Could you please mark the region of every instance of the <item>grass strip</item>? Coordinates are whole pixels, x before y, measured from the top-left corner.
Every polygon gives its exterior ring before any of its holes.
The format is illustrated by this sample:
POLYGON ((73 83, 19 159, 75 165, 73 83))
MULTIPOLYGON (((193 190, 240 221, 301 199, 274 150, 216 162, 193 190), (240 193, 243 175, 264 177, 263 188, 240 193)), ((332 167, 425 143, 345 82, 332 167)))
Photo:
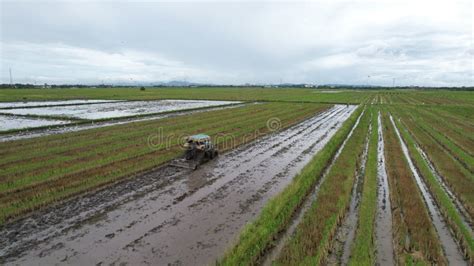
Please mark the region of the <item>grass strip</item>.
POLYGON ((301 205, 306 197, 311 191, 315 184, 321 177, 324 171, 351 130, 362 111, 362 107, 358 107, 354 112, 343 124, 341 127, 324 147, 312 159, 292 181, 285 189, 269 201, 264 207, 256 220, 246 225, 241 232, 236 243, 224 256, 218 264, 225 265, 242 265, 257 264, 261 259, 267 249, 271 248, 274 243, 274 239, 283 231, 290 222, 294 213, 301 205))
POLYGON ((305 214, 302 220, 297 226, 295 233, 288 241, 283 248, 277 263, 283 265, 319 265, 324 262, 330 249, 333 238, 349 207, 352 189, 359 166, 359 161, 364 150, 366 139, 371 117, 369 112, 365 112, 359 123, 343 148, 339 156, 329 171, 321 186, 316 200, 305 214))
POLYGON ((349 265, 375 265, 376 260, 375 251, 376 253, 375 240, 375 224, 377 209, 377 161, 378 125, 377 114, 375 108, 371 108, 372 118, 371 125, 372 129, 371 134, 369 137, 369 146, 365 171, 364 181, 363 185, 358 217, 359 217, 355 236, 351 249, 351 257, 349 261, 349 265))

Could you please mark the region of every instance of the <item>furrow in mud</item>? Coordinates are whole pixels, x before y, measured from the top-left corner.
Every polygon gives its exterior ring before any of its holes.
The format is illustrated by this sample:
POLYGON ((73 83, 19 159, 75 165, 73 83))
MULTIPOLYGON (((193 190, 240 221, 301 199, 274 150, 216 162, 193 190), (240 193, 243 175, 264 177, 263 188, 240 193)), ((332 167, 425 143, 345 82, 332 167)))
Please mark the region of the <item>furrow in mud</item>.
POLYGON ((359 157, 360 165, 355 174, 355 179, 351 194, 351 200, 347 214, 342 223, 336 231, 333 247, 327 259, 328 264, 348 265, 351 249, 354 238, 358 220, 359 206, 364 179, 369 143, 369 138, 372 128, 370 123, 365 145, 364 150, 360 158, 359 157))
POLYGON ((161 119, 203 112, 220 110, 230 108, 242 107, 247 104, 232 104, 230 105, 205 108, 193 110, 184 110, 163 114, 149 115, 141 117, 129 118, 119 118, 112 120, 93 122, 85 124, 77 124, 60 126, 43 129, 26 129, 22 131, 9 134, 0 135, 0 142, 4 142, 38 137, 79 131, 103 127, 125 124, 127 123, 161 119))
MULTIPOLYGON (((224 154, 193 172, 167 167, 161 168, 147 174, 150 180, 168 180, 157 186, 151 181, 139 187, 149 187, 138 193, 126 193, 118 191, 116 187, 107 188, 102 197, 95 198, 94 194, 64 203, 64 206, 49 209, 50 213, 61 208, 64 212, 56 216, 57 221, 53 227, 50 223, 47 227, 34 223, 46 215, 55 216, 46 212, 35 217, 23 220, 9 231, 27 232, 29 236, 0 238, 7 246, 0 248, 0 255, 5 257, 7 263, 18 264, 53 264, 59 262, 73 264, 119 263, 140 264, 206 264, 214 262, 217 257, 221 255, 245 223, 255 218, 261 208, 270 197, 285 187, 293 177, 331 137, 357 107, 339 105, 322 114, 311 118, 285 130, 265 137, 224 154), (88 204, 89 197, 95 200, 93 209, 88 204), (68 217, 67 221, 60 219, 61 215, 68 217), (32 241, 36 236, 40 236, 39 241, 32 241), (81 209, 81 201, 86 205, 81 209)), ((123 191, 136 186, 128 184, 121 187, 123 191)), ((138 182, 142 176, 128 182, 138 182)), ((0 233, 7 232, 8 228, 0 229, 0 233)))
POLYGON ((392 219, 389 184, 385 165, 384 146, 384 142, 381 117, 380 111, 378 114, 378 142, 377 153, 378 161, 377 174, 378 178, 377 203, 376 231, 375 236, 377 254, 376 255, 376 261, 378 265, 394 265, 394 253, 393 244, 392 223, 392 219))
POLYGON ((294 217, 285 231, 281 232, 277 239, 274 242, 274 246, 268 250, 263 259, 263 265, 272 265, 273 261, 277 259, 281 252, 284 246, 287 241, 294 233, 298 225, 311 205, 317 198, 318 193, 321 185, 324 181, 330 169, 339 156, 347 141, 351 136, 353 132, 358 125, 363 114, 364 114, 364 110, 359 116, 349 133, 341 145, 338 149, 334 157, 328 165, 319 181, 315 185, 310 194, 305 200, 302 204, 300 208, 295 212, 294 217))
POLYGON ((419 174, 410 157, 407 146, 401 137, 400 133, 394 121, 392 116, 390 114, 390 120, 395 130, 395 132, 398 138, 405 157, 412 172, 419 190, 420 190, 427 208, 437 232, 440 240, 443 247, 444 252, 448 261, 452 265, 466 265, 464 258, 460 249, 456 243, 455 239, 450 231, 447 226, 437 206, 424 181, 419 174))

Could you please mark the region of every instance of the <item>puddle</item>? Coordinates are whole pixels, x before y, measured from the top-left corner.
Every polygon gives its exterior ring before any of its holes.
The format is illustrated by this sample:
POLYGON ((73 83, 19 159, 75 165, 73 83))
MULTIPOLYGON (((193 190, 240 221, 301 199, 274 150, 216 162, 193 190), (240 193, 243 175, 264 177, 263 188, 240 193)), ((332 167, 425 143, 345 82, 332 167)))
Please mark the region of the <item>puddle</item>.
POLYGON ((145 174, 156 180, 171 180, 162 185, 132 196, 122 196, 134 190, 135 182, 142 182, 143 175, 121 184, 104 190, 104 194, 93 193, 43 211, 30 220, 25 219, 0 230, 0 256, 5 256, 7 264, 53 264, 61 262, 67 264, 127 263, 132 265, 143 264, 173 264, 196 265, 212 264, 232 243, 242 227, 257 216, 267 200, 283 189, 304 166, 327 142, 354 110, 355 106, 337 106, 281 132, 269 135, 224 154, 193 172, 183 171, 168 166, 145 174), (44 227, 41 221, 48 221, 44 227))
POLYGON ((80 119, 88 119, 92 120, 99 119, 114 118, 165 112, 206 107, 226 105, 241 102, 229 101, 217 101, 195 100, 159 100, 157 101, 127 101, 89 104, 79 105, 57 106, 30 108, 2 109, 1 113, 15 114, 20 115, 31 115, 54 116, 68 117, 80 119))
POLYGON ((290 238, 294 233, 298 225, 303 218, 306 212, 317 198, 318 193, 321 185, 324 181, 328 173, 340 154, 347 141, 350 137, 357 126, 364 112, 364 110, 359 116, 356 122, 346 138, 338 149, 334 157, 328 166, 325 170, 322 176, 313 189, 311 193, 304 201, 301 208, 294 213, 294 217, 285 231, 281 233, 277 240, 274 241, 274 246, 269 250, 268 250, 263 259, 263 265, 272 265, 273 261, 277 259, 281 252, 285 244, 290 238))
POLYGON ((37 118, 31 118, 18 116, 2 115, 0 113, 0 131, 4 131, 16 129, 23 129, 37 127, 59 125, 70 123, 70 121, 62 120, 45 119, 37 118))
POLYGON ((408 149, 401 137, 398 129, 394 121, 392 116, 390 114, 390 120, 394 128, 401 145, 404 155, 406 159, 424 199, 427 208, 442 244, 446 257, 450 265, 467 265, 460 250, 443 219, 435 202, 428 190, 427 186, 419 175, 409 155, 408 149))
POLYGON ((376 261, 378 265, 394 265, 394 254, 392 234, 392 223, 391 204, 389 195, 390 191, 386 168, 385 167, 384 144, 381 116, 380 111, 378 114, 378 145, 377 158, 378 162, 377 171, 378 180, 377 201, 376 234, 376 261))

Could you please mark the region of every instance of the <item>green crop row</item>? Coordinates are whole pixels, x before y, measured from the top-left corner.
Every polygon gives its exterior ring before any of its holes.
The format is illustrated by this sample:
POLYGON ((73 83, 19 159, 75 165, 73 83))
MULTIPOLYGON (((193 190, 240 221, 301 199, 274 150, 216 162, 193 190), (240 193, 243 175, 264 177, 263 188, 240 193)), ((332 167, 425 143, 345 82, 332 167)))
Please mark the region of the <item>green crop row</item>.
POLYGON ((312 159, 282 192, 267 202, 260 214, 255 221, 246 225, 242 230, 235 245, 227 252, 219 263, 223 265, 243 265, 256 264, 260 262, 266 250, 274 245, 274 239, 281 232, 282 232, 291 221, 293 215, 301 205, 314 186, 320 179, 324 171, 351 130, 362 111, 360 106, 343 124, 327 144, 312 159))
POLYGON ((366 111, 363 115, 358 125, 355 129, 343 148, 339 156, 330 169, 325 179, 321 185, 316 199, 312 204, 308 211, 304 214, 302 221, 298 224, 294 235, 287 242, 283 248, 277 263, 283 265, 319 265, 324 262, 331 246, 332 241, 338 226, 347 212, 351 197, 351 193, 357 172, 360 166, 359 162, 363 153, 370 123, 371 115, 371 111, 366 111))
POLYGON ((389 182, 390 196, 392 211, 394 243, 396 261, 400 264, 447 264, 446 259, 443 254, 442 248, 421 194, 406 159, 403 155, 401 145, 386 112, 382 112, 382 118, 386 165, 389 182))
POLYGON ((421 129, 419 125, 411 118, 410 114, 407 110, 400 108, 395 108, 391 111, 402 119, 415 140, 418 144, 425 152, 438 172, 444 177, 447 184, 462 203, 471 216, 474 217, 474 179, 471 173, 457 160, 433 139, 426 131, 421 129))
POLYGON ((467 224, 464 223, 457 209, 430 169, 427 162, 425 161, 420 153, 416 148, 416 142, 401 122, 394 120, 397 126, 405 143, 406 143, 411 157, 420 174, 425 181, 438 206, 440 206, 441 212, 458 239, 460 239, 465 253, 470 259, 472 264, 474 261, 474 238, 467 224))
POLYGON ((377 160, 378 126, 377 113, 375 109, 369 109, 372 113, 372 119, 371 126, 372 130, 369 137, 369 146, 368 150, 362 194, 360 203, 356 233, 351 249, 351 257, 349 263, 351 265, 375 265, 375 254, 376 250, 375 243, 375 221, 377 210, 377 160))

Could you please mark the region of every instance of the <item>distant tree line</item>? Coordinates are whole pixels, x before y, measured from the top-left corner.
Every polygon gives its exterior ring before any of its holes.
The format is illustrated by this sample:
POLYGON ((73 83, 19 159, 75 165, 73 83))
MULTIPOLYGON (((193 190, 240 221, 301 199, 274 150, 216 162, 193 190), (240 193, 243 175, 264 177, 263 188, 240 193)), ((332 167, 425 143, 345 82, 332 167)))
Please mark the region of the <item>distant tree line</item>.
POLYGON ((410 86, 391 87, 375 86, 365 86, 343 85, 314 85, 308 86, 308 84, 287 84, 265 85, 254 85, 250 84, 238 85, 222 85, 196 84, 185 86, 155 85, 144 86, 142 85, 107 85, 103 84, 97 85, 69 84, 54 84, 50 85, 46 84, 42 85, 37 85, 26 83, 17 83, 13 84, 0 84, 0 89, 10 89, 14 88, 18 89, 45 88, 52 88, 56 89, 67 88, 128 88, 135 87, 144 90, 145 88, 208 88, 212 87, 227 88, 298 88, 324 89, 328 90, 335 89, 345 89, 374 90, 388 90, 395 89, 399 90, 412 89, 425 90, 438 89, 445 90, 468 91, 474 91, 474 87, 469 87, 465 86, 459 87, 432 87, 410 86))

